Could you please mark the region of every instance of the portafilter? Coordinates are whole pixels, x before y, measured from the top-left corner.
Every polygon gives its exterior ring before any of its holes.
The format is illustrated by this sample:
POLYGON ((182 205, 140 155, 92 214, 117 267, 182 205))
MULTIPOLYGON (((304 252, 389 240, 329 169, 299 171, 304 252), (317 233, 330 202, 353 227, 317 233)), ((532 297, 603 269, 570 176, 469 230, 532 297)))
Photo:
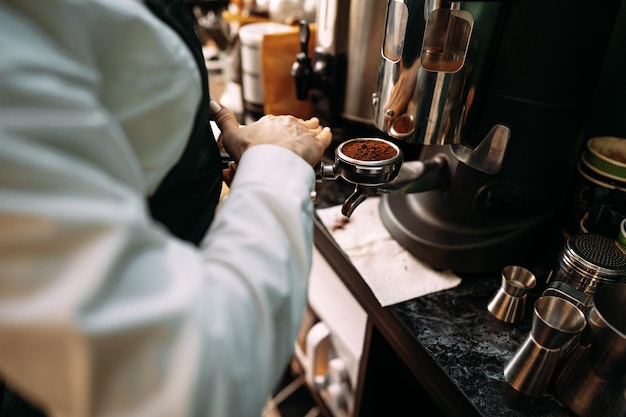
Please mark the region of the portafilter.
POLYGON ((327 164, 322 161, 316 174, 318 180, 334 180, 340 177, 351 183, 355 184, 355 190, 345 201, 342 208, 342 214, 347 217, 351 215, 355 208, 369 196, 378 195, 377 187, 389 182, 397 176, 402 165, 403 155, 399 147, 390 141, 378 138, 356 138, 345 141, 338 146, 335 152, 335 159, 333 164, 327 164))

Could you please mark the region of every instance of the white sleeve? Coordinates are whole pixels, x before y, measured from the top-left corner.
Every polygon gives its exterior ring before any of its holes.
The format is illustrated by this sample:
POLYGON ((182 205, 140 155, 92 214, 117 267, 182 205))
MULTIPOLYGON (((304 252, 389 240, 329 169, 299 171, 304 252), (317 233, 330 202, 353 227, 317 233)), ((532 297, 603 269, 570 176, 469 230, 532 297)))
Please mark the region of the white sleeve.
POLYGON ((215 411, 210 415, 237 416, 248 416, 260 410, 269 393, 266 388, 275 386, 293 352, 293 348, 306 302, 306 290, 312 259, 313 208, 310 196, 314 183, 313 169, 290 151, 274 146, 260 145, 249 149, 242 157, 229 194, 219 211, 203 246, 205 266, 211 278, 208 286, 228 290, 212 291, 204 306, 207 310, 205 316, 214 318, 207 323, 208 354, 204 357, 207 363, 204 383, 197 385, 203 392, 197 396, 206 400, 207 408, 215 411), (215 337, 232 332, 240 333, 236 336, 215 337))
POLYGON ((16 154, 7 156, 6 136, 2 137, 0 204, 0 371, 11 385, 55 415, 76 416, 92 415, 165 416, 203 415, 210 416, 251 416, 260 410, 290 358, 306 300, 307 279, 311 264, 312 238, 312 205, 307 185, 313 182, 312 168, 289 151, 271 146, 256 146, 244 154, 230 192, 200 250, 173 239, 148 220, 139 196, 107 194, 98 183, 87 193, 89 172, 76 165, 57 165, 57 172, 45 171, 35 163, 20 165, 19 150, 36 151, 9 144, 16 154), (37 188, 39 183, 56 183, 60 185, 49 193, 37 188), (278 165, 267 170, 268 160, 278 165))
MULTIPOLYGON (((105 109, 98 106, 98 75, 87 66, 68 59, 69 51, 41 50, 50 59, 58 59, 55 75, 44 72, 37 62, 23 62, 17 70, 4 52, 0 57, 0 376, 12 387, 53 416, 257 416, 290 357, 306 300, 306 288, 312 253, 312 204, 309 197, 315 181, 311 167, 291 152, 269 145, 252 147, 242 158, 231 190, 200 249, 174 238, 150 218, 143 193, 145 186, 142 167, 120 128, 105 109)), ((30 32, 19 35, 2 20, 4 6, 0 5, 0 50, 10 42, 15 48, 28 48, 30 32)))

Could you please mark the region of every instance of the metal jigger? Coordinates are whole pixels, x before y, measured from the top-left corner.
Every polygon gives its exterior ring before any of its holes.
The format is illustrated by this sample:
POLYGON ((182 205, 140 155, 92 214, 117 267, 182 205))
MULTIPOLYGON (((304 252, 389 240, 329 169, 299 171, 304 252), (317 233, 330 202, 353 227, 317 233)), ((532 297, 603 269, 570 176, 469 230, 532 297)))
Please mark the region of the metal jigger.
POLYGON ((542 296, 535 302, 533 320, 530 333, 523 343, 514 354, 511 360, 504 369, 504 374, 507 381, 515 390, 527 395, 542 395, 548 386, 559 360, 561 348, 576 337, 586 327, 586 321, 584 313, 572 303, 562 298, 553 296, 542 296))
POLYGON ((516 323, 523 319, 525 312, 527 293, 530 289, 534 288, 536 284, 536 279, 533 273, 523 267, 511 265, 504 267, 501 274, 502 278, 501 286, 488 304, 487 309, 496 318, 507 323, 516 323))

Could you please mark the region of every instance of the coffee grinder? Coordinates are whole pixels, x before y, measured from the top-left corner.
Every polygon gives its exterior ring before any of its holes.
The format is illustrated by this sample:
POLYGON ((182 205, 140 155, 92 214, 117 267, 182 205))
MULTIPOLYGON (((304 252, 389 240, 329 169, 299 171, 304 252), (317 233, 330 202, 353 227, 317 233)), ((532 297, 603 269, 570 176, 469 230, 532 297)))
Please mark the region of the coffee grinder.
POLYGON ((413 186, 379 188, 383 193, 380 209, 382 220, 392 236, 415 256, 435 268, 467 273, 498 271, 507 264, 533 265, 554 259, 563 239, 559 217, 569 185, 573 178, 585 127, 620 3, 616 0, 591 5, 579 0, 567 4, 534 0, 512 1, 459 1, 389 0, 387 6, 376 91, 373 96, 373 118, 375 126, 403 147, 408 168, 412 158, 436 173, 437 182, 422 186, 423 175, 416 175, 413 186))

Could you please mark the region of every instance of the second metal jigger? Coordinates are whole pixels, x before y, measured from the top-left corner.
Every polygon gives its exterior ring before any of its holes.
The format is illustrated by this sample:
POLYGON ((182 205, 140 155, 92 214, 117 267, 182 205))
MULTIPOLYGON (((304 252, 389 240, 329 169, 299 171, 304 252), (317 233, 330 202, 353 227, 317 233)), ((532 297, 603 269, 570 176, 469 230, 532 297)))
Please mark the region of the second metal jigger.
POLYGON ((542 395, 548 386, 559 360, 561 348, 579 335, 587 324, 583 312, 570 302, 562 298, 553 296, 542 296, 535 303, 532 327, 530 332, 504 369, 504 374, 507 381, 515 390, 527 395, 542 395))

